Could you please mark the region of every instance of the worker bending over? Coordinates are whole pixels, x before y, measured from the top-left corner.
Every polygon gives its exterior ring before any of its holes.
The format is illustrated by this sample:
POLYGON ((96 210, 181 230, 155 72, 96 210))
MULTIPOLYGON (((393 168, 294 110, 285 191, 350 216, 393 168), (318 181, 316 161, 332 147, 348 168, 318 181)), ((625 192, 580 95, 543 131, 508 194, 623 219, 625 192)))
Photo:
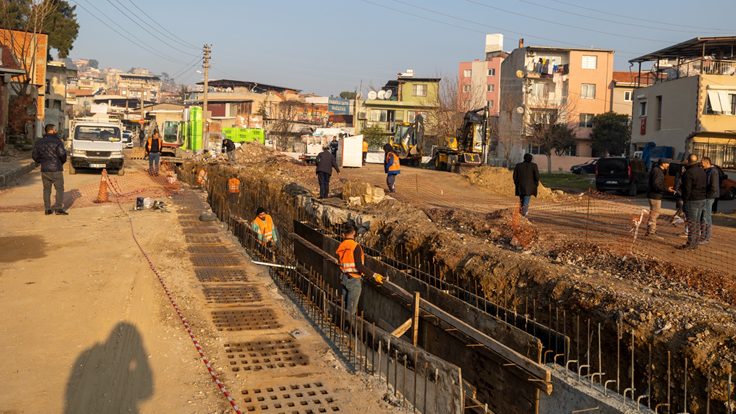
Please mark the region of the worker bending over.
POLYGON ((371 277, 379 284, 383 284, 383 276, 372 271, 365 266, 365 257, 361 247, 354 239, 356 232, 355 227, 350 223, 346 223, 342 225, 341 232, 344 240, 339 246, 336 252, 338 254, 342 276, 341 278, 343 298, 345 307, 349 309, 351 316, 356 314, 358 302, 362 291, 362 277, 371 277))
POLYGON ((270 245, 278 241, 278 237, 276 229, 273 224, 272 216, 268 215, 263 207, 258 207, 255 218, 252 223, 252 228, 257 234, 259 243, 264 246, 270 245))

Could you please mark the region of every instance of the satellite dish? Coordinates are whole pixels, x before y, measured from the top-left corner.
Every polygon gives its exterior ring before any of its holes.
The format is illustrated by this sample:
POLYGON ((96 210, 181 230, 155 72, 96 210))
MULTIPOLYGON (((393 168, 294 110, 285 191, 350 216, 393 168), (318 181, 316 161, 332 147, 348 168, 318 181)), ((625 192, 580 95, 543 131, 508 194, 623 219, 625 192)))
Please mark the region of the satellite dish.
POLYGON ((375 100, 377 96, 377 93, 374 91, 370 91, 368 94, 368 99, 371 100, 375 100))
POLYGON ((516 72, 516 76, 519 78, 522 78, 523 76, 523 72, 521 70, 517 70, 516 72))
POLYGON ((382 100, 386 99, 385 93, 386 94, 384 90, 380 90, 377 95, 378 99, 382 100))
POLYGON ((393 94, 392 90, 386 90, 385 93, 385 99, 389 99, 392 95, 393 94))
POLYGON ((520 106, 516 108, 516 112, 519 114, 523 114, 525 110, 524 109, 524 108, 520 106))

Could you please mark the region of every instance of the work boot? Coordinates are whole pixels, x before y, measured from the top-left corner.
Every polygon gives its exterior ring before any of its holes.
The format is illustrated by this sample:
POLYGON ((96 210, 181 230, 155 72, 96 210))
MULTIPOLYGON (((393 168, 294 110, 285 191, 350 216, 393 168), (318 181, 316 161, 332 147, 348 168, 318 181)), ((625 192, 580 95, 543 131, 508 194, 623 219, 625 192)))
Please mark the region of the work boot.
POLYGON ((54 211, 52 210, 45 210, 45 215, 50 215, 54 213, 54 211))
POLYGON ((68 213, 62 209, 59 209, 55 211, 55 214, 58 215, 68 215, 68 213))

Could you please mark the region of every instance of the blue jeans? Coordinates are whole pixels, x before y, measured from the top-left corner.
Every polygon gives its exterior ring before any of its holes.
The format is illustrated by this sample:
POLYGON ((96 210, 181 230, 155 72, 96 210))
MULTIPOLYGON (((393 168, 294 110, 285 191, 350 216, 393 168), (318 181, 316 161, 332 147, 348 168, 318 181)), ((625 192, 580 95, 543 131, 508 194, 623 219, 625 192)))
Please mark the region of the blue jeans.
POLYGON ((342 291, 345 309, 348 309, 351 315, 356 315, 358 304, 362 290, 362 279, 353 277, 342 273, 342 291))
POLYGON ((159 173, 159 169, 160 153, 150 153, 148 154, 149 158, 149 174, 157 174, 159 173), (154 163, 155 165, 155 171, 154 168, 154 163))
POLYGON ((701 226, 700 221, 706 206, 706 200, 697 200, 695 201, 686 201, 683 207, 683 210, 687 219, 688 240, 687 245, 691 247, 697 247, 700 236, 700 228, 701 226))
POLYGON ((529 204, 531 199, 531 195, 522 195, 520 196, 519 197, 521 206, 521 210, 520 211, 522 216, 525 217, 527 216, 529 204))
POLYGON ((711 237, 712 229, 712 209, 715 199, 706 199, 705 208, 701 216, 700 222, 701 224, 701 233, 700 238, 701 240, 710 241, 711 237))

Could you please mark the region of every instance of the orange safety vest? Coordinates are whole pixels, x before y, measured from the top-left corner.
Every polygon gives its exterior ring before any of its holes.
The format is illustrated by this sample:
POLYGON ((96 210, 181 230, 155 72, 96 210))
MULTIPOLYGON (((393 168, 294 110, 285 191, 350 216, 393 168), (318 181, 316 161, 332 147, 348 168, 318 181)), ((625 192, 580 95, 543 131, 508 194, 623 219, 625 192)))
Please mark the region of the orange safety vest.
POLYGON ((368 145, 367 141, 363 141, 363 152, 368 152, 369 144, 368 145))
POLYGON ((400 162, 397 156, 392 152, 388 152, 386 156, 386 163, 388 166, 388 172, 390 173, 393 171, 400 171, 400 162), (393 157, 393 161, 391 162, 389 158, 389 157, 393 157))
MULTIPOLYGON (((354 254, 355 249, 359 244, 352 239, 345 239, 339 246, 336 252, 339 256, 341 272, 349 275, 355 278, 360 278, 361 274, 358 270, 356 266, 354 254)), ((361 248, 361 261, 365 264, 365 258, 361 248)))
POLYGON ((229 180, 228 181, 228 188, 230 193, 239 193, 240 189, 239 188, 240 184, 240 180, 234 177, 229 180))
POLYGON ((206 183, 207 179, 207 172, 203 169, 202 168, 199 172, 198 176, 197 181, 200 185, 204 185, 206 183))
MULTIPOLYGON (((147 150, 149 153, 152 149, 153 136, 147 140, 147 150)), ((158 143, 158 148, 157 152, 160 153, 161 153, 162 149, 162 143, 161 139, 157 139, 158 143)))
POLYGON ((252 223, 253 224, 257 225, 260 231, 259 236, 259 242, 264 245, 273 239, 273 230, 274 228, 272 219, 270 215, 266 215, 265 220, 263 220, 258 217, 256 217, 252 223))

